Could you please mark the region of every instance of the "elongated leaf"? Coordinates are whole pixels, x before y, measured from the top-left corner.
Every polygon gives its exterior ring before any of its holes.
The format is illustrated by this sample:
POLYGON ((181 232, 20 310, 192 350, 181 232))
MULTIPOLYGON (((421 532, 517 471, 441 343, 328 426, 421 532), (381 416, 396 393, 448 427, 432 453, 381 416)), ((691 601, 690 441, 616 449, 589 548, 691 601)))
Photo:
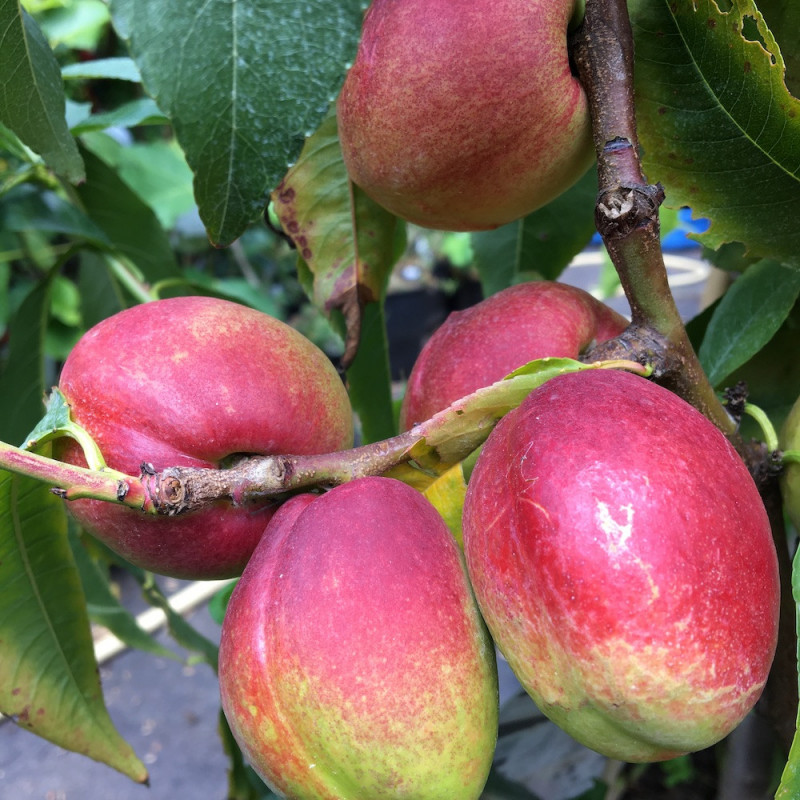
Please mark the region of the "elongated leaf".
POLYGON ((31 290, 10 322, 9 327, 9 355, 4 369, 0 375, 0 440, 19 445, 38 422, 44 410, 44 398, 48 388, 45 383, 44 346, 52 281, 55 273, 51 273, 31 290))
POLYGON ((142 272, 146 280, 153 282, 178 275, 179 271, 169 240, 152 209, 101 159, 90 151, 82 149, 87 172, 87 181, 77 191, 86 213, 105 234, 113 247, 128 257, 142 272))
POLYGON ((61 73, 64 79, 115 79, 136 82, 141 82, 141 76, 138 69, 131 58, 115 57, 80 62, 68 65, 62 68, 61 73))
POLYGON ((15 134, 7 127, 0 122, 0 148, 24 163, 28 158, 28 153, 17 135, 15 134))
POLYGON ((42 483, 0 470, 0 602, 0 711, 14 718, 18 724, 64 748, 79 752, 106 764, 142 783, 147 779, 146 769, 115 729, 106 710, 99 681, 84 597, 66 537, 66 517, 62 502, 53 496, 42 483))
POLYGON ((29 14, 22 9, 18 0, 0 0, 0 120, 13 131, 27 145, 41 156, 49 166, 72 182, 78 182, 84 178, 83 166, 75 142, 68 129, 65 116, 65 103, 61 75, 56 59, 42 33, 29 14))
POLYGON ((278 796, 271 792, 251 767, 247 764, 238 744, 234 738, 224 713, 220 709, 219 733, 223 748, 230 761, 230 766, 228 772, 228 800, 278 800, 278 796))
POLYGON ((147 90, 174 123, 176 134, 195 176, 195 197, 211 240, 220 245, 231 243, 263 210, 271 191, 300 152, 305 138, 318 126, 344 78, 345 66, 355 55, 363 9, 361 0, 236 0, 208 3, 166 3, 161 0, 112 0, 112 11, 117 29, 126 38, 147 90))
POLYGON ((800 270, 769 261, 762 261, 752 266, 736 280, 720 301, 710 320, 698 354, 702 365, 713 385, 717 386, 735 370, 758 352, 773 337, 789 314, 800 293, 800 270))
POLYGON ((87 612, 91 621, 106 628, 120 640, 130 647, 164 657, 178 659, 177 655, 165 647, 140 627, 134 615, 121 604, 112 590, 106 577, 98 566, 94 563, 74 530, 70 525, 69 543, 86 598, 87 612))
POLYGON ((786 67, 786 78, 787 86, 795 97, 800 97, 800 37, 798 33, 800 29, 800 5, 794 0, 758 0, 758 7, 764 16, 780 47, 786 67))
POLYGON ((99 247, 109 247, 110 242, 102 230, 78 208, 53 191, 45 190, 36 190, 32 185, 19 186, 6 197, 7 207, 3 217, 3 227, 8 231, 23 232, 33 230, 50 233, 58 233, 75 238, 83 239, 99 247))
POLYGON ((168 629, 176 642, 187 649, 201 655, 204 661, 216 672, 218 659, 218 649, 217 645, 198 631, 185 619, 170 606, 168 599, 149 575, 145 580, 140 582, 144 596, 151 605, 164 611, 166 615, 168 629))
POLYGON ((783 79, 784 65, 777 46, 752 0, 738 0, 725 12, 712 0, 651 0, 634 3, 637 111, 648 179, 665 184, 669 206, 687 205, 712 222, 708 232, 695 237, 713 250, 729 241, 742 241, 751 255, 800 265, 800 158, 800 102, 789 94, 783 79))
POLYGON ((228 585, 219 590, 210 598, 207 607, 210 616, 218 625, 222 625, 231 595, 238 581, 231 581, 228 585))
MULTIPOLYGON (((800 795, 800 715, 798 715, 797 730, 791 746, 788 760, 783 772, 780 785, 775 796, 775 800, 796 800, 800 795)), ((795 603, 796 613, 796 628, 800 642, 800 551, 794 556, 792 574, 792 592, 795 603)), ((800 665, 800 644, 798 654, 798 662, 800 665)))
POLYGON ((396 434, 391 392, 391 379, 384 309, 381 301, 365 305, 361 330, 361 340, 356 358, 347 371, 348 390, 353 408, 359 418, 361 429, 361 438, 364 443, 378 442, 396 434))
POLYGON ((104 133, 88 133, 81 137, 83 143, 124 181, 155 214, 164 230, 171 230, 180 216, 195 209, 192 187, 192 174, 178 145, 175 141, 159 140, 121 145, 117 140, 104 133))
POLYGON ((93 549, 102 554, 102 558, 109 564, 114 564, 129 573, 139 585, 144 599, 154 608, 161 609, 165 614, 167 627, 172 637, 181 647, 199 654, 216 672, 218 651, 217 645, 198 631, 171 606, 169 600, 157 583, 154 575, 128 562, 99 540, 93 540, 92 545, 93 549))
POLYGON ((577 184, 543 208, 521 219, 492 231, 471 234, 476 261, 485 297, 512 285, 525 272, 527 278, 556 279, 574 257, 585 248, 595 231, 594 212, 597 184, 597 169, 591 169, 577 184))
POLYGON ((163 125, 169 122, 151 98, 141 98, 125 104, 112 111, 91 115, 83 118, 71 128, 73 134, 78 135, 91 131, 104 130, 112 126, 127 127, 135 127, 141 125, 163 125))
POLYGON ((445 472, 430 484, 423 492, 426 497, 441 515, 459 546, 463 548, 462 514, 466 493, 467 486, 460 462, 445 472))
POLYGON ((398 219, 376 204, 351 183, 343 162, 338 137, 336 116, 332 108, 319 129, 307 142, 295 166, 291 168, 272 196, 274 208, 284 230, 292 238, 311 277, 310 295, 316 306, 328 314, 333 310, 342 311, 346 324, 344 363, 351 362, 358 344, 363 304, 383 301, 391 269, 398 256, 398 219))
POLYGON ((499 381, 458 400, 431 418, 413 427, 410 432, 415 437, 408 450, 412 460, 425 469, 441 474, 455 464, 467 458, 485 441, 499 419, 520 404, 532 391, 558 375, 594 369, 623 368, 638 372, 643 368, 631 362, 599 362, 588 364, 565 358, 545 358, 530 362, 499 381))
POLYGON ((80 255, 80 265, 77 283, 81 298, 81 313, 84 326, 87 330, 107 317, 125 308, 124 296, 121 289, 107 265, 105 258, 101 255, 92 251, 83 251, 80 255))

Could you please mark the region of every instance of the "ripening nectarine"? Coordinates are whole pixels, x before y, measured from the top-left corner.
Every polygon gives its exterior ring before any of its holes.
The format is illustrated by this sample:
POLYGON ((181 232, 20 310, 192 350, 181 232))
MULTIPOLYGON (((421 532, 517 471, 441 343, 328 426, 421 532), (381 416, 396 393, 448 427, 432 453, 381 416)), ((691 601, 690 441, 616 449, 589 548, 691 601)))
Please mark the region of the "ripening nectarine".
MULTIPOLYGON (((72 418, 92 435, 110 467, 137 476, 144 461, 160 470, 170 466, 220 467, 243 454, 306 454, 335 451, 353 446, 352 411, 342 381, 323 351, 285 323, 242 305, 208 297, 185 297, 140 304, 106 319, 85 334, 70 353, 61 373, 59 386, 69 404, 72 418)), ((78 499, 67 506, 84 528, 136 565, 164 574, 195 580, 239 575, 274 511, 274 504, 236 507, 227 502, 175 517, 152 516, 107 502, 78 499)), ((73 442, 60 446, 60 457, 73 463, 84 463, 80 448, 73 442)))
POLYGON ((353 181, 377 202, 404 219, 423 226, 446 230, 491 229, 532 212, 571 186, 592 163, 593 151, 587 102, 582 86, 570 70, 567 31, 579 5, 575 0, 482 0, 466 3, 459 0, 374 0, 365 15, 360 46, 354 63, 347 75, 338 102, 339 133, 345 164, 353 181))
POLYGON ((465 310, 451 313, 424 346, 410 374, 400 416, 401 429, 408 429, 414 424, 428 419, 457 400, 504 377, 529 361, 547 357, 563 357, 576 358, 592 344, 605 341, 619 335, 628 324, 624 318, 582 289, 551 281, 535 281, 512 286, 465 310))
POLYGON ((776 643, 779 593, 777 560, 766 512, 751 476, 732 446, 714 425, 676 395, 639 377, 609 370, 558 376, 530 394, 520 407, 503 418, 485 444, 468 486, 463 522, 465 554, 476 596, 491 633, 518 678, 543 712, 583 744, 614 758, 627 761, 653 761, 708 747, 727 735, 753 707, 767 679, 776 643))
POLYGON ((322 496, 301 495, 290 500, 276 513, 231 597, 222 628, 219 669, 222 704, 234 735, 252 766, 275 791, 294 800, 396 800, 476 800, 480 795, 491 765, 497 731, 498 697, 495 652, 474 602, 459 549, 440 516, 422 495, 397 480, 365 477, 337 487, 322 496))

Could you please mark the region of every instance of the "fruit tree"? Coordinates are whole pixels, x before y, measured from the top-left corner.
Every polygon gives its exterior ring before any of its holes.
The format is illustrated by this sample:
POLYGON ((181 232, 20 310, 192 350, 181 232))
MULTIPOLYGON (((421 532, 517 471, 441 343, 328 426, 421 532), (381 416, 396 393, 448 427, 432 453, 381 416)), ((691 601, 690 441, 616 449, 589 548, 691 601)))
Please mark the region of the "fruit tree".
POLYGON ((679 782, 713 785, 718 797, 800 798, 800 737, 797 733, 800 480, 800 5, 779 0, 254 0, 166 3, 156 0, 0 0, 0 665, 1 718, 144 784, 148 768, 108 715, 91 628, 102 625, 131 648, 159 649, 113 590, 120 577, 140 584, 147 602, 165 609, 177 643, 213 670, 219 689, 220 746, 230 758, 228 798, 474 800, 549 797, 519 760, 538 748, 506 697, 504 674, 555 735, 600 766, 559 797, 662 797, 679 782), (230 581, 215 598, 219 639, 206 638, 173 611, 162 589, 164 578, 230 581), (705 277, 698 308, 680 312, 665 251, 676 232, 705 277), (568 281, 585 252, 606 261, 596 285, 580 288, 568 281), (436 295, 439 315, 392 312, 393 300, 436 295), (393 351, 398 321, 415 335, 415 363, 401 366, 393 351), (463 304, 454 286, 479 286, 480 295, 463 304), (417 296, 403 288, 417 274, 417 296))

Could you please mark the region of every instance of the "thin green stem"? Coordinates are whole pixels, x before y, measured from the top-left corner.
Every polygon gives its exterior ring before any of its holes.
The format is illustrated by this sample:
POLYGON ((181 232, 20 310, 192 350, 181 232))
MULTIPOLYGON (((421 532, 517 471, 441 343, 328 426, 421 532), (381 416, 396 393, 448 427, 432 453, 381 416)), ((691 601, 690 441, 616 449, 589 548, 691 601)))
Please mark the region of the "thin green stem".
POLYGON ((138 302, 145 303, 158 299, 152 288, 144 281, 136 268, 125 259, 119 257, 106 254, 105 258, 113 274, 138 302))
POLYGON ((59 496, 69 500, 89 498, 119 503, 136 508, 144 508, 146 501, 146 496, 142 482, 138 479, 108 468, 94 470, 67 464, 0 442, 0 468, 34 478, 55 488, 59 496))
POLYGON ((743 411, 757 422, 762 432, 767 449, 771 454, 779 449, 779 442, 777 434, 773 425, 766 413, 760 408, 746 401, 743 411))
POLYGON ((796 450, 788 450, 782 451, 781 458, 783 463, 800 463, 800 451, 796 450))

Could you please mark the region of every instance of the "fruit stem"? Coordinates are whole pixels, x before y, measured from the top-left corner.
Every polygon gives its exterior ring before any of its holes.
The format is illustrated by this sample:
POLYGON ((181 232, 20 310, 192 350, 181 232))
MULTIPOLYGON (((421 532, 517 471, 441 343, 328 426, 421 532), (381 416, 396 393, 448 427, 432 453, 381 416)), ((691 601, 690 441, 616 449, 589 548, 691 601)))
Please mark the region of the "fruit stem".
POLYGON ((662 187, 648 183, 642 171, 635 117, 633 73, 633 37, 625 0, 586 0, 585 22, 573 33, 571 45, 579 76, 588 97, 598 169, 599 190, 595 216, 596 225, 619 276, 631 309, 633 323, 620 337, 597 348, 591 357, 605 359, 618 356, 647 361, 655 365, 654 378, 697 408, 729 437, 741 450, 735 422, 727 412, 708 380, 691 345, 671 291, 661 248, 658 209, 665 196, 662 187))
POLYGON ((112 273, 137 302, 144 303, 158 299, 158 295, 145 281, 133 264, 126 259, 108 255, 106 255, 107 262, 112 273))
POLYGON ((779 442, 777 434, 773 425, 767 414, 760 408, 747 401, 744 406, 744 412, 756 421, 760 428, 763 435, 766 447, 769 452, 773 453, 779 449, 779 442))

